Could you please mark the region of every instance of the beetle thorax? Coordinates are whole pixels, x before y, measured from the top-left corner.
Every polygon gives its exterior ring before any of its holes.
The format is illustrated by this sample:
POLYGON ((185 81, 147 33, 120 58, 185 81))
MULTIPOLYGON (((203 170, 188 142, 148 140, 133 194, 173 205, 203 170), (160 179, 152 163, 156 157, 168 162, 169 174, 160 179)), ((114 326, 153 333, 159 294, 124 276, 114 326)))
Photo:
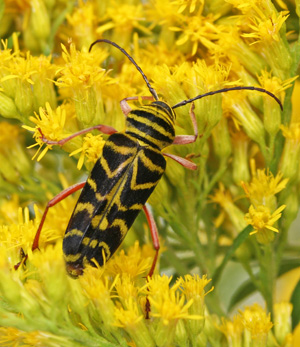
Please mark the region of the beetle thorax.
POLYGON ((171 107, 165 103, 160 101, 156 101, 148 105, 139 107, 133 110, 128 114, 126 122, 126 132, 141 141, 159 148, 160 150, 172 144, 175 136, 174 122, 175 120, 175 114, 171 107))

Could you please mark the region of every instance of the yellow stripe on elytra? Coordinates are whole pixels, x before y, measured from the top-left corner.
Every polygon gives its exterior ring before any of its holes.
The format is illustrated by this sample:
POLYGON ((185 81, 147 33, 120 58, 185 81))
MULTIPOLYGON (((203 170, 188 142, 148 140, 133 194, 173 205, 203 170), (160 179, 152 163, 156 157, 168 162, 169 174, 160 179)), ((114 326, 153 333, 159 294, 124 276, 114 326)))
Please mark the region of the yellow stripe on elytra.
POLYGON ((81 237, 83 236, 83 232, 81 230, 75 229, 70 230, 68 233, 65 234, 64 238, 69 237, 77 236, 81 237))
POLYGON ((81 257, 81 253, 76 253, 78 254, 72 254, 66 255, 65 253, 64 257, 66 262, 69 263, 69 262, 71 263, 75 262, 81 257))
POLYGON ((75 215, 79 212, 84 211, 86 210, 89 214, 91 216, 93 215, 95 208, 96 207, 92 204, 87 202, 85 203, 78 203, 76 207, 75 214, 75 215))
POLYGON ((90 240, 90 238, 88 237, 84 237, 82 241, 82 243, 85 247, 86 246, 89 244, 90 240))
POLYGON ((117 145, 113 142, 111 141, 107 141, 105 145, 106 146, 110 147, 112 150, 120 154, 124 155, 128 155, 130 154, 135 155, 137 152, 137 147, 121 146, 117 145))
POLYGON ((141 210, 143 208, 143 204, 135 204, 129 207, 129 208, 126 206, 122 206, 121 203, 117 202, 118 204, 118 206, 119 210, 124 212, 125 210, 125 212, 129 210, 141 210))
POLYGON ((90 177, 89 177, 86 182, 96 194, 97 191, 97 185, 95 181, 90 177))
POLYGON ((105 158, 103 157, 101 157, 100 160, 101 165, 109 179, 113 178, 116 174, 133 161, 133 157, 131 157, 126 160, 113 171, 111 171, 107 162, 105 158))
POLYGON ((91 241, 88 246, 91 248, 93 248, 93 249, 97 247, 98 243, 98 240, 95 239, 91 241))
POLYGON ((112 226, 118 226, 120 229, 122 236, 125 236, 128 230, 128 228, 125 221, 122 219, 115 219, 113 223, 112 222, 112 226))
POLYGON ((164 172, 164 169, 160 166, 157 165, 152 162, 150 158, 145 155, 144 151, 140 151, 139 155, 139 159, 141 159, 141 160, 146 167, 151 171, 155 171, 161 174, 165 173, 164 172))

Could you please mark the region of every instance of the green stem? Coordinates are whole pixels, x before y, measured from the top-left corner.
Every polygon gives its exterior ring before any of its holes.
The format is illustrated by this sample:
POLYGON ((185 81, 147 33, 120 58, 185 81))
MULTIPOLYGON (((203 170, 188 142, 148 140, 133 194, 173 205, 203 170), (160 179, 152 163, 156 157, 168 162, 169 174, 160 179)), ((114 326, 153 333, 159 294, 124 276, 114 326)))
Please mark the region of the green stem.
POLYGON ((275 267, 273 250, 271 244, 264 246, 264 254, 262 262, 260 264, 261 272, 260 270, 260 275, 262 290, 262 294, 266 302, 268 310, 271 314, 272 318, 273 316, 273 297, 274 285, 275 281, 274 280, 276 276, 275 271, 275 267))

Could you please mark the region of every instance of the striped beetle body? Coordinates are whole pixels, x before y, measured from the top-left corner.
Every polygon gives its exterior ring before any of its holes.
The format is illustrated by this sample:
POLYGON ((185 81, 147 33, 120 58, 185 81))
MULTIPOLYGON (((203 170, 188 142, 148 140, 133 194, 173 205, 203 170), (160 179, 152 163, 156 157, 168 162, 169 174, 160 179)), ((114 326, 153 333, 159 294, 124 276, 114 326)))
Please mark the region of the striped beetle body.
POLYGON ((67 228, 63 243, 63 249, 68 273, 75 277, 81 274, 87 264, 95 265, 91 260, 95 259, 99 265, 103 265, 104 259, 108 260, 118 248, 142 208, 158 183, 166 168, 166 162, 160 150, 172 144, 175 136, 174 124, 175 118, 175 112, 165 102, 156 101, 147 106, 143 106, 133 110, 127 115, 126 124, 126 130, 112 135, 108 138, 104 146, 102 155, 96 163, 82 191, 67 228))
MULTIPOLYGON (((148 277, 153 274, 159 251, 159 241, 156 226, 153 217, 144 205, 158 183, 166 168, 166 162, 163 156, 168 156, 188 169, 195 170, 197 165, 184 158, 160 151, 171 144, 188 144, 196 141, 198 134, 197 124, 192 105, 190 114, 194 129, 194 135, 183 135, 175 136, 174 124, 175 120, 174 109, 182 106, 207 96, 234 90, 255 90, 268 94, 282 107, 280 100, 273 94, 265 89, 249 86, 241 86, 225 88, 199 95, 191 99, 184 100, 171 107, 166 103, 158 100, 158 96, 141 69, 127 52, 111 40, 102 39, 96 41, 90 46, 90 50, 96 43, 103 42, 110 44, 123 52, 141 74, 147 85, 152 97, 140 97, 144 99, 156 99, 150 105, 142 106, 132 110, 125 100, 138 100, 138 97, 130 97, 121 101, 121 108, 126 117, 126 124, 125 131, 118 132, 110 126, 100 125, 82 130, 77 133, 57 142, 46 139, 40 130, 42 140, 46 143, 53 145, 62 145, 76 136, 81 135, 95 129, 110 135, 103 148, 103 153, 96 163, 87 181, 69 187, 49 201, 40 222, 32 247, 32 252, 38 247, 40 234, 49 208, 77 190, 83 188, 68 225, 63 242, 63 250, 68 273, 73 277, 81 275, 86 265, 96 266, 96 262, 101 265, 112 256, 121 243, 140 211, 144 209, 150 228, 153 243, 156 253, 148 277)), ((16 265, 17 269, 25 260, 16 265)))

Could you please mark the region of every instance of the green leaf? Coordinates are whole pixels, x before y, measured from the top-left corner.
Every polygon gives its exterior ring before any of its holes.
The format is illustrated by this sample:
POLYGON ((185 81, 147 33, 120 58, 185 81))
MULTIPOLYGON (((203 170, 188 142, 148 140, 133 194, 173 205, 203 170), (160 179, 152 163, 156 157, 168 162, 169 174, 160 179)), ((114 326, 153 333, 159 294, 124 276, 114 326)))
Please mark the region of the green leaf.
MULTIPOLYGON (((248 279, 239 286, 232 296, 228 307, 228 311, 230 312, 235 305, 246 298, 254 292, 255 292, 257 288, 255 286, 252 281, 248 279)), ((300 267, 300 259, 292 259, 286 258, 288 259, 283 259, 279 269, 277 277, 279 277, 287 272, 288 272, 296 268, 300 267)), ((257 279, 258 281, 258 276, 257 279)))
POLYGON ((300 321, 300 280, 299 280, 292 294, 291 298, 291 302, 293 306, 292 317, 292 329, 293 329, 297 326, 300 321))
POLYGON ((233 243, 229 248, 222 262, 218 268, 217 268, 212 276, 212 285, 216 285, 219 280, 224 269, 229 260, 231 259, 235 252, 244 241, 248 238, 249 234, 253 229, 250 225, 243 229, 243 230, 235 239, 233 243))

